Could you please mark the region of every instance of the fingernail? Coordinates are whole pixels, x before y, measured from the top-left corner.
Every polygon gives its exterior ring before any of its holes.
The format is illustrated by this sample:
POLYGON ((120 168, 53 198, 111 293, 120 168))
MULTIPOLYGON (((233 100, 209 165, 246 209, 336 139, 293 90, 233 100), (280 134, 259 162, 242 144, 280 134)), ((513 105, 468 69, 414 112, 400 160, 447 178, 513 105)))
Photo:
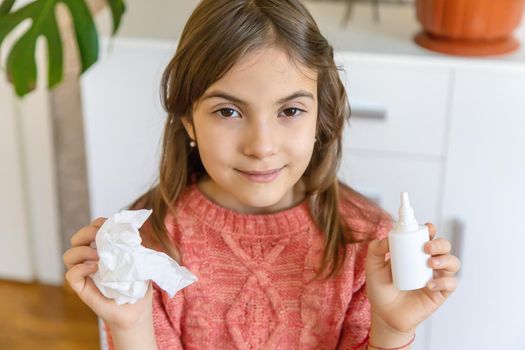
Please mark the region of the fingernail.
POLYGON ((438 259, 439 260, 434 260, 433 263, 435 267, 436 265, 436 267, 441 265, 441 261, 438 259))

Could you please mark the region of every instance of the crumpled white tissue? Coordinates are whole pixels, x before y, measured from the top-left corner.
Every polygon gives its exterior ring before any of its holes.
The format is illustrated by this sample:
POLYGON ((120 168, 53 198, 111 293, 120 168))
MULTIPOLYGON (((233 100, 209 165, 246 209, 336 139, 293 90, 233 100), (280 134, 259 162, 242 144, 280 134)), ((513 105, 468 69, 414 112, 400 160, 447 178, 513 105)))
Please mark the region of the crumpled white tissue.
POLYGON ((98 266, 98 271, 90 275, 98 288, 106 297, 114 299, 118 305, 128 303, 133 304, 139 299, 144 297, 147 291, 149 280, 152 280, 171 297, 178 291, 197 281, 197 277, 166 254, 141 246, 142 241, 138 230, 150 215, 152 210, 142 209, 140 210, 122 210, 112 217, 107 219, 97 232, 95 240, 99 257, 98 266))

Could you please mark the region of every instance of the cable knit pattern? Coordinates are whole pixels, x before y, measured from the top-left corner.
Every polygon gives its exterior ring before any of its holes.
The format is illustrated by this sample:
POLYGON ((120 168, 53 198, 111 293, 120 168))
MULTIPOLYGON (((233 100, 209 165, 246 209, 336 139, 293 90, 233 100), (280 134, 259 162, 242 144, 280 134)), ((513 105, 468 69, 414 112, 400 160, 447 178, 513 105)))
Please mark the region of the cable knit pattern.
MULTIPOLYGON (((368 244, 364 243, 349 244, 342 274, 338 278, 311 281, 320 265, 323 249, 323 236, 310 215, 307 200, 291 208, 277 213, 253 215, 241 213, 222 207, 204 196, 196 184, 192 184, 179 200, 177 218, 168 215, 165 220, 166 228, 181 247, 181 263, 200 279, 171 298, 154 284, 153 314, 155 332, 159 349, 240 349, 357 349, 363 344, 370 326, 370 306, 366 297, 364 265, 368 244)), ((356 203, 348 201, 340 205, 343 217, 351 229, 372 232, 378 238, 384 238, 391 226, 391 222, 383 221, 372 226, 356 203)), ((111 334, 107 335, 112 350, 111 334)))

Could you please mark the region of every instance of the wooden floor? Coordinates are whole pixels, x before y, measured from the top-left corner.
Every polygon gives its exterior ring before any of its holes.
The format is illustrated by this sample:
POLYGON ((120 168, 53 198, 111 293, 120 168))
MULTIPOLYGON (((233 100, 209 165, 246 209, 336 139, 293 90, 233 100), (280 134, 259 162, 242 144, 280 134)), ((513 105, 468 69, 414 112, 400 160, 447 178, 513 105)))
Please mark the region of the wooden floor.
POLYGON ((13 350, 37 349, 42 350, 52 349, 57 350, 94 350, 99 348, 97 317, 76 295, 69 287, 59 287, 36 284, 29 284, 0 280, 0 349, 13 350))

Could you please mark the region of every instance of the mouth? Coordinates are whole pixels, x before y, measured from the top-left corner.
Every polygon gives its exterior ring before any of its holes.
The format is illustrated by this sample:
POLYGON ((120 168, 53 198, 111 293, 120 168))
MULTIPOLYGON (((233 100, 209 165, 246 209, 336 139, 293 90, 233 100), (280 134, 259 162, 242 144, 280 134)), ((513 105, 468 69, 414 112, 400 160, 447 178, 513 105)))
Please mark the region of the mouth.
POLYGON ((281 172, 284 167, 274 169, 264 170, 260 171, 256 170, 244 170, 234 169, 238 172, 245 177, 254 182, 265 183, 271 182, 277 178, 281 172))

